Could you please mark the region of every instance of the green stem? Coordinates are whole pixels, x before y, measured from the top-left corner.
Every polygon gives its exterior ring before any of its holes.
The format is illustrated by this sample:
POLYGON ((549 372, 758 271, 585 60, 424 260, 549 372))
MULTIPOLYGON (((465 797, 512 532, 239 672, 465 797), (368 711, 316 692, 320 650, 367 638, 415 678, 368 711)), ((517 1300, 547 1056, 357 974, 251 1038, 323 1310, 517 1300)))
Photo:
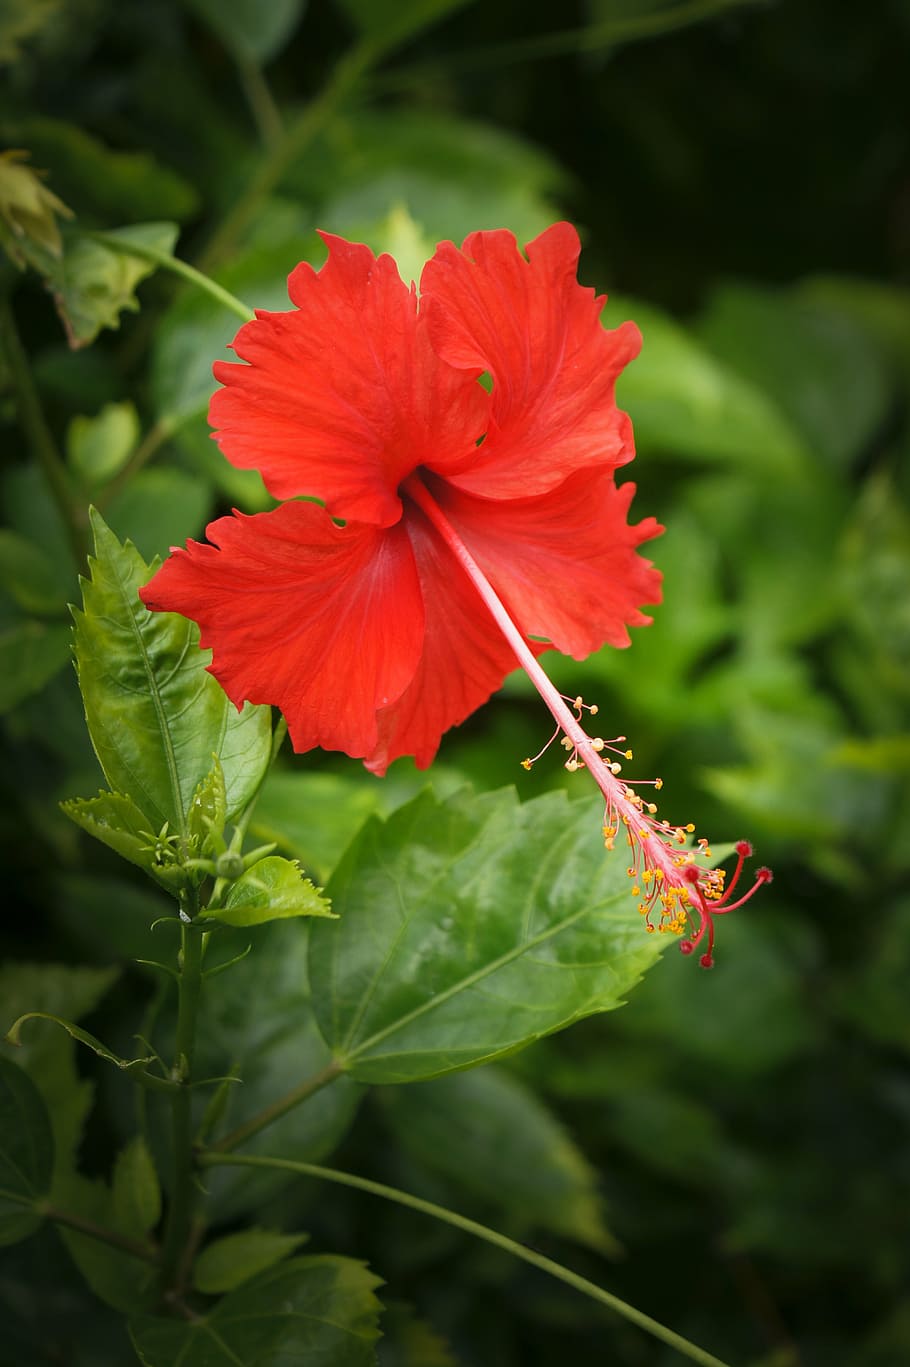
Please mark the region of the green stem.
POLYGON ((102 512, 122 491, 138 471, 142 469, 163 444, 168 441, 180 425, 175 419, 165 416, 157 420, 149 429, 123 468, 111 482, 95 500, 97 508, 102 512))
POLYGON ((245 191, 240 195, 201 255, 199 262, 201 268, 208 269, 229 254, 255 217, 263 201, 272 191, 290 166, 299 159, 327 122, 339 104, 356 85, 360 78, 376 59, 379 50, 376 45, 364 42, 349 51, 337 65, 323 90, 257 161, 256 170, 245 191))
POLYGON ((609 19, 580 28, 558 31, 491 45, 453 54, 435 62, 420 63, 392 71, 372 83, 374 89, 386 92, 409 88, 415 83, 459 72, 469 72, 579 53, 596 52, 621 44, 662 37, 675 31, 753 4, 757 0, 689 0, 670 9, 626 17, 609 19))
POLYGON ((51 1205, 39 1205, 35 1207, 37 1213, 53 1223, 69 1228, 147 1262, 156 1262, 157 1254, 153 1245, 141 1242, 113 1230, 101 1226, 79 1215, 58 1209, 51 1205))
POLYGON ((21 425, 43 473, 63 521, 77 569, 82 570, 88 551, 87 527, 80 521, 68 472, 45 419, 38 394, 8 300, 0 304, 0 336, 18 397, 18 408, 21 425))
POLYGON ((174 1077, 181 1085, 172 1098, 172 1122, 174 1177, 169 1206, 162 1255, 162 1280, 165 1291, 180 1290, 179 1277, 183 1262, 183 1254, 194 1226, 195 1187, 193 1166, 192 1097, 191 1087, 197 1017, 201 990, 204 937, 191 924, 182 926, 178 1013, 175 1047, 174 1077))
POLYGON ((238 59, 237 68, 244 94, 261 140, 266 149, 276 145, 284 134, 283 120, 261 68, 256 62, 244 59, 238 59))
POLYGON ((124 241, 111 234, 94 232, 87 235, 115 252, 145 259, 195 285, 245 321, 251 321, 255 316, 254 310, 204 273, 178 258, 155 247, 124 241))
POLYGON ((642 1312, 585 1278, 500 1233, 464 1216, 395 1188, 341 1171, 298 1161, 243 1155, 224 1155, 208 1150, 197 1157, 202 1167, 231 1165, 279 1169, 357 1189, 431 1216, 505 1251, 611 1309, 702 1367, 728 1367, 722 1361, 642 1312))
POLYGON ((279 1099, 211 1146, 209 1152, 227 1153, 245 1142, 342 1075, 344 1070, 334 1059, 329 1065, 303 1082, 279 1099))

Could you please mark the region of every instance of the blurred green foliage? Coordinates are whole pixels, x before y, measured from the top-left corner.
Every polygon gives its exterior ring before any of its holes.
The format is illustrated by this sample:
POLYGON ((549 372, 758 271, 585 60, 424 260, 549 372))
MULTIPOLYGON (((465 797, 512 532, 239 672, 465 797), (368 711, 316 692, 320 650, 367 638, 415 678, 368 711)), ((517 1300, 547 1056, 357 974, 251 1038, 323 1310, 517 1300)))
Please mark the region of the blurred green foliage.
MULTIPOLYGON (((283 308, 290 267, 320 257, 318 226, 391 250, 410 279, 438 239, 505 225, 523 241, 564 215, 586 234, 581 280, 611 292, 606 323, 636 318, 645 344, 618 391, 637 428, 636 507, 668 528, 650 550, 665 575, 665 600, 628 650, 551 664, 566 693, 584 692, 635 745, 637 770, 663 775, 665 812, 723 840, 747 835, 776 873, 773 887, 724 924, 713 974, 669 953, 623 1008, 479 1073, 361 1098, 354 1082, 285 1122, 274 1152, 321 1157, 343 1139, 345 1164, 516 1231, 732 1361, 762 1367, 898 1367, 910 1361, 909 867, 910 863, 910 315, 905 94, 910 6, 885 0, 875 13, 815 0, 576 0, 555 13, 541 1, 243 0, 1 0, 0 140, 31 155, 0 186, 1 231, 15 258, 0 266, 2 491, 7 529, 0 533, 0 701, 5 749, 1 827, 9 957, 37 961, 31 997, 14 966, 2 1004, 96 1018, 122 1043, 169 1005, 132 958, 157 956, 149 925, 165 903, 59 815, 57 800, 98 787, 69 658, 67 601, 75 601, 90 499, 146 559, 195 534, 216 510, 270 506, 258 476, 227 467, 206 435, 212 365, 236 332, 237 318, 144 257, 114 256, 87 234, 130 228, 133 240, 193 261, 254 307, 283 308), (541 1166, 533 1193, 507 1160, 509 1126, 516 1127, 515 1163, 541 1166), (455 1125, 465 1090, 484 1124, 461 1135, 455 1125)), ((672 1356, 588 1304, 413 1214, 243 1174, 212 1180, 227 1234, 239 1213, 372 1265, 399 1300, 379 1355, 386 1364, 669 1364, 672 1356)), ((1 1364, 119 1364, 131 1352, 113 1312, 88 1300, 55 1235, 48 1230, 0 1258, 1 1364)), ((273 927, 202 1030, 213 1070, 257 1060, 257 1095, 224 1102, 239 1122, 325 1057, 322 1041, 288 1028, 306 998, 301 966, 273 927)), ((325 880, 364 820, 412 798, 423 781, 403 762, 379 782, 348 761, 316 754, 282 763, 267 786, 251 830, 325 880)), ((46 1176, 41 1094, 66 1097, 54 1138, 73 1147, 95 1085, 101 1103, 82 1146, 98 1182, 68 1196, 93 1211, 112 1204, 143 1156, 122 1147, 133 1120, 105 1077, 42 1024, 28 1064, 38 1094, 7 1088, 6 1110, 38 1115, 30 1182, 46 1176)), ((516 680, 445 744, 432 776, 438 794, 516 783, 523 800, 569 781, 556 763, 517 768, 544 738, 548 722, 523 680, 516 680)), ((102 1286, 124 1273, 108 1261, 85 1275, 102 1286)), ((281 1274, 265 1268, 261 1294, 281 1299, 281 1274)), ((121 1215, 139 1231, 149 1211, 121 1215)))

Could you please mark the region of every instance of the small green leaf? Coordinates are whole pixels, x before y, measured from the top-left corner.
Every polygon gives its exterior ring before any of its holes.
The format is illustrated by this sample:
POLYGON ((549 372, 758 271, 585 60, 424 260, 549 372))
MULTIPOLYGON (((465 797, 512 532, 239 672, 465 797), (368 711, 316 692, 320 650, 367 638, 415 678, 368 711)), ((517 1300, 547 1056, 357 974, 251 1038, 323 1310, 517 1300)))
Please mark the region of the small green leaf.
POLYGON ((167 823, 174 834, 185 834, 187 814, 198 786, 211 770, 213 752, 219 754, 224 771, 229 816, 243 808, 257 788, 271 755, 270 709, 248 705, 239 713, 206 669, 210 656, 198 649, 198 628, 177 614, 150 613, 138 599, 138 589, 149 578, 149 569, 132 544, 121 545, 100 517, 93 514, 96 548, 91 580, 83 582, 84 610, 74 612, 76 660, 90 736, 110 787, 130 798, 151 820, 156 831, 167 823))
POLYGON ((28 697, 40 691, 66 664, 70 655, 69 632, 65 625, 50 624, 34 620, 22 620, 0 632, 0 715, 7 713, 28 697))
POLYGON ((127 402, 107 404, 95 417, 77 416, 70 422, 66 437, 67 454, 72 467, 88 489, 96 489, 104 485, 123 468, 139 439, 139 419, 134 404, 127 402))
POLYGON ((138 284, 158 268, 143 254, 131 254, 128 247, 151 248, 166 254, 172 253, 179 231, 175 223, 141 223, 105 234, 106 238, 122 243, 122 251, 89 237, 75 235, 67 241, 63 259, 49 275, 49 285, 71 346, 75 348, 90 344, 102 328, 119 328, 119 314, 124 310, 137 311, 140 304, 134 293, 138 284))
POLYGON ((765 474, 792 478, 805 468, 806 454, 800 437, 772 397, 711 354, 688 331, 652 305, 612 295, 605 310, 605 321, 609 327, 627 317, 636 320, 644 338, 640 356, 625 370, 616 385, 617 403, 633 417, 637 446, 664 454, 747 463, 758 461, 765 474))
POLYGON ((50 1121, 43 1099, 28 1075, 9 1060, 0 1055, 0 1246, 15 1243, 31 1234, 41 1224, 41 1217, 29 1208, 48 1194, 54 1163, 54 1147, 50 1121))
POLYGON ((223 1298, 208 1315, 196 1315, 190 1323, 143 1315, 129 1325, 133 1343, 144 1367, 264 1367, 267 1363, 304 1362, 335 1367, 367 1367, 374 1362, 380 1304, 373 1293, 380 1282, 362 1263, 341 1257, 324 1256, 296 1258, 264 1272, 223 1298))
POLYGON ((35 1019, 52 1021, 66 1031, 74 1040, 85 1045, 104 1060, 133 1075, 142 1084, 158 1090, 170 1090, 176 1085, 160 1077, 146 1075, 145 1071, 149 1064, 156 1062, 154 1055, 131 1059, 125 1059, 116 1054, 94 1036, 72 1022, 47 1012, 33 1011, 21 1015, 10 1027, 5 1037, 6 1042, 16 1045, 20 1043, 20 1031, 25 1022, 35 1019))
POLYGON ((233 55, 241 61, 263 63, 277 55, 286 44, 298 23, 308 0, 270 0, 264 7, 260 0, 184 0, 218 35, 233 55))
POLYGON ((30 154, 20 150, 11 149, 0 153, 0 242, 13 262, 21 269, 28 264, 43 263, 46 257, 59 258, 62 254, 62 240, 56 216, 72 217, 72 212, 43 182, 45 173, 36 171, 26 164, 30 154))
POLYGON ((179 865, 163 863, 156 855, 156 844, 150 821, 129 797, 119 793, 101 792, 97 797, 90 799, 73 799, 60 802, 61 809, 77 825, 123 857, 146 871, 168 890, 175 893, 187 877, 179 865))
MULTIPOLYGON (((96 1296, 123 1313, 134 1313, 151 1307, 157 1299, 156 1268, 148 1260, 62 1225, 60 1233, 76 1265, 96 1296)), ((73 1171, 54 1186, 53 1199, 58 1208, 138 1242, 145 1243, 146 1229, 142 1224, 144 1204, 147 1212, 150 1198, 148 1187, 140 1201, 130 1201, 123 1190, 119 1199, 103 1180, 91 1180, 73 1171)), ((128 1168, 136 1159, 127 1157, 126 1164, 128 1168)), ((124 1167, 121 1182, 127 1178, 124 1167)))
POLYGON ((233 1290, 244 1282, 294 1253, 310 1237, 305 1234, 293 1235, 253 1228, 217 1239, 202 1251, 197 1258, 193 1270, 193 1281, 197 1290, 206 1294, 220 1294, 233 1290))
POLYGON ((209 910, 207 914, 221 922, 235 926, 248 926, 278 919, 306 916, 313 917, 333 917, 330 904, 301 872, 297 863, 277 856, 270 856, 257 862, 230 886, 223 906, 209 910))
POLYGON ((201 856, 210 846, 213 831, 218 835, 222 834, 227 817, 227 803, 223 768, 217 756, 213 756, 212 767, 206 777, 199 782, 191 800, 187 817, 187 830, 189 838, 201 856))
POLYGON ((390 1091, 385 1112, 403 1147, 422 1164, 505 1211, 519 1230, 545 1228, 607 1252, 616 1247, 604 1224, 594 1171, 550 1110, 523 1083, 500 1068, 488 1067, 390 1091))
POLYGON ((25 612, 43 616, 60 615, 62 607, 58 577, 53 563, 41 546, 34 541, 12 530, 0 529, 0 586, 25 612))
POLYGON ((354 1078, 367 1083, 416 1081, 491 1060, 593 1013, 616 1008, 659 955, 663 937, 645 935, 629 892, 625 859, 604 852, 595 805, 554 793, 520 805, 513 790, 479 796, 463 791, 442 804, 426 792, 382 823, 371 817, 334 872, 327 889, 341 921, 310 925, 310 981, 316 1017, 328 1045, 354 1078))
POLYGON ((114 1167, 112 1181, 112 1198, 116 1227, 124 1232, 136 1237, 144 1236, 156 1226, 161 1216, 161 1191, 154 1164, 143 1137, 137 1134, 118 1154, 114 1167))

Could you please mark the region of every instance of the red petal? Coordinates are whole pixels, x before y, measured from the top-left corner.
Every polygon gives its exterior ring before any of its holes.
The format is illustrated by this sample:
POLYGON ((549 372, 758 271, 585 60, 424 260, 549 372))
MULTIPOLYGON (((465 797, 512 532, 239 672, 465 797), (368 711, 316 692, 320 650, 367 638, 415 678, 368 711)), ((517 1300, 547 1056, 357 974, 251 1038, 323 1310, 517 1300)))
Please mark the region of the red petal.
POLYGON ((508 607, 517 625, 527 635, 547 638, 557 650, 581 659, 606 643, 621 647, 629 644, 627 625, 647 625, 651 619, 640 612, 640 605, 659 603, 661 576, 634 548, 663 530, 652 517, 632 527, 625 521, 635 486, 629 482, 617 489, 610 473, 583 471, 542 497, 490 502, 447 487, 442 480, 433 480, 433 495, 508 607))
MULTIPOLYGON (((380 742, 365 762, 370 770, 381 775, 392 761, 403 754, 414 755, 418 768, 426 768, 435 757, 443 732, 460 723, 483 704, 517 666, 516 657, 496 627, 473 586, 424 517, 414 506, 408 508, 407 521, 427 613, 423 653, 412 681, 400 698, 379 714, 380 742)), ((529 643, 538 654, 544 647, 529 643)))
POLYGON ((216 362, 214 373, 225 387, 213 396, 209 416, 224 454, 235 466, 259 468, 268 488, 278 499, 306 495, 321 498, 332 515, 390 526, 402 512, 396 488, 407 473, 437 454, 445 462, 470 452, 485 428, 488 399, 473 375, 451 369, 432 351, 423 320, 418 321, 416 295, 403 284, 391 256, 375 257, 367 247, 324 234, 330 257, 319 273, 303 262, 289 277, 289 294, 296 308, 287 312, 261 312, 238 332, 233 347, 247 365, 216 362))
POLYGON ((631 424, 615 406, 614 383, 622 369, 638 352, 642 339, 631 322, 606 332, 599 319, 604 300, 576 283, 579 237, 569 223, 557 223, 527 245, 528 261, 521 255, 512 234, 502 230, 471 234, 461 251, 444 242, 424 270, 421 282, 421 310, 426 312, 433 345, 444 360, 472 374, 488 371, 493 381, 491 421, 485 441, 469 460, 447 463, 436 457, 426 464, 463 489, 490 498, 511 498, 546 492, 581 468, 621 465, 634 457, 631 424))
POLYGON ((264 515, 223 517, 206 528, 212 546, 195 542, 173 553, 141 593, 142 601, 151 609, 179 612, 200 623, 202 647, 214 650, 211 671, 237 706, 247 700, 277 705, 286 716, 295 750, 302 751, 318 746, 361 757, 375 749, 378 734, 376 712, 401 695, 414 675, 423 643, 424 613, 414 556, 403 523, 386 530, 350 524, 342 529, 316 504, 292 502, 264 515))

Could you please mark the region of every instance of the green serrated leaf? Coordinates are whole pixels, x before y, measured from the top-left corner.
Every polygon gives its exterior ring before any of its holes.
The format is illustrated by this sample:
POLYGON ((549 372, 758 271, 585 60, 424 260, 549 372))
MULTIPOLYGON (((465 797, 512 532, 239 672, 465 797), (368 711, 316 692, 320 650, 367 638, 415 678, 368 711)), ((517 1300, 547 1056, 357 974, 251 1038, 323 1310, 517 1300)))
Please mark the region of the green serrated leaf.
POLYGON ((529 1088, 501 1068, 488 1067, 390 1091, 385 1112, 402 1146, 424 1165, 503 1210, 518 1230, 542 1228, 576 1239, 604 1252, 617 1249, 604 1224, 594 1171, 554 1115, 529 1088))
POLYGON ((31 1234, 41 1224, 41 1216, 32 1209, 34 1203, 46 1197, 50 1186, 54 1161, 54 1147, 50 1121, 43 1099, 28 1075, 9 1060, 0 1055, 0 1246, 15 1243, 31 1234))
POLYGON ((330 903, 302 872, 296 862, 275 855, 258 861, 230 886, 223 906, 209 910, 206 914, 225 924, 236 926, 249 926, 279 919, 298 917, 333 917, 330 903))
POLYGON ((218 35, 235 57, 246 62, 266 62, 279 53, 286 43, 299 22, 308 0, 272 0, 264 7, 259 0, 184 0, 218 35))
POLYGON ((256 790, 270 758, 270 709, 248 705, 239 713, 206 669, 209 656, 197 648, 198 628, 180 615, 149 612, 138 598, 138 589, 149 578, 149 568, 131 543, 122 546, 98 514, 93 514, 96 548, 91 580, 83 582, 84 610, 74 612, 76 660, 89 731, 99 762, 112 788, 129 796, 159 829, 167 822, 173 833, 186 834, 186 817, 199 783, 210 773, 212 753, 218 753, 224 770, 229 815, 240 811, 256 790))
POLYGON ((145 1235, 157 1225, 161 1215, 161 1191, 153 1160, 142 1136, 137 1134, 120 1152, 115 1162, 112 1180, 112 1204, 117 1228, 137 1238, 145 1235))
POLYGON ((123 857, 147 872, 169 891, 176 893, 186 880, 186 875, 179 865, 163 863, 157 858, 155 841, 151 828, 153 824, 128 796, 117 793, 101 792, 97 797, 90 799, 73 799, 60 802, 61 810, 78 826, 123 857))
POLYGON ((122 469, 139 439, 139 419, 134 405, 129 401, 106 404, 97 415, 90 417, 80 415, 74 418, 67 429, 66 442, 67 453, 71 466, 87 488, 93 490, 101 487, 109 481, 122 469))
POLYGON ((27 698, 41 690, 66 664, 70 655, 69 634, 66 626, 34 620, 21 620, 0 632, 0 715, 6 714, 27 698))
POLYGON ((48 272, 50 286, 71 347, 77 348, 91 343, 103 327, 118 329, 121 311, 138 311, 139 302, 135 295, 135 288, 158 267, 143 254, 131 254, 129 247, 150 248, 168 255, 172 254, 179 230, 177 225, 169 222, 139 224, 106 233, 107 242, 103 243, 87 236, 74 235, 67 240, 62 261, 48 272), (119 248, 108 244, 112 242, 120 244, 119 248))
POLYGON ((310 1237, 305 1234, 294 1235, 254 1228, 225 1236, 214 1241, 199 1254, 193 1267, 193 1284, 199 1292, 214 1295, 230 1291, 294 1253, 310 1237))
POLYGON ((299 1361, 324 1363, 329 1367, 365 1367, 374 1362, 380 1304, 373 1293, 380 1282, 363 1264, 340 1256, 300 1257, 268 1270, 223 1298, 208 1315, 195 1316, 191 1323, 142 1315, 129 1324, 133 1343, 144 1367, 256 1367, 260 1364, 299 1361))
POLYGON ((337 1059, 360 1081, 380 1083, 428 1078, 499 1057, 590 1014, 616 1008, 660 953, 660 937, 646 937, 630 896, 623 858, 604 853, 595 808, 554 793, 521 805, 513 791, 478 796, 463 791, 442 804, 426 792, 383 823, 372 817, 337 867, 327 888, 341 920, 336 924, 314 922, 310 929, 310 982, 318 1025, 337 1059))

